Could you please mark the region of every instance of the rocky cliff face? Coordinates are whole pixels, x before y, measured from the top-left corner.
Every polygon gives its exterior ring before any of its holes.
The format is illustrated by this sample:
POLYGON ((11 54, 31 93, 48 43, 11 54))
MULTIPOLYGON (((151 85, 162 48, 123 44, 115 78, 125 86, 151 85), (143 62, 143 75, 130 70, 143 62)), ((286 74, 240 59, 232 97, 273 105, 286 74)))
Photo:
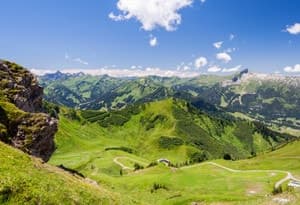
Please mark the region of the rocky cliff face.
POLYGON ((53 139, 57 129, 57 120, 44 113, 41 113, 42 109, 42 104, 43 88, 40 87, 35 76, 25 69, 17 64, 6 61, 0 61, 0 140, 1 140, 34 156, 39 157, 46 161, 49 159, 55 148, 53 139))
POLYGON ((36 77, 22 67, 14 63, 9 62, 5 61, 0 61, 0 74, 1 88, 6 95, 9 100, 13 103, 19 108, 27 112, 39 112, 42 110, 42 106, 43 88, 39 86, 36 77))

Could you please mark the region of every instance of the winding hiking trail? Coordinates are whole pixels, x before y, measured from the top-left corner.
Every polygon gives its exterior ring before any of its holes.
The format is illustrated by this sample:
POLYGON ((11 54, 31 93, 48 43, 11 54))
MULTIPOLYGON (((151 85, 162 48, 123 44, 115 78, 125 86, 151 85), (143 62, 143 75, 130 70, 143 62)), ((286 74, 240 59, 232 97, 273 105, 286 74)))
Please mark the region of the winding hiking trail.
POLYGON ((120 165, 122 169, 127 170, 125 169, 130 170, 134 170, 134 168, 129 167, 125 165, 119 161, 117 160, 122 159, 127 159, 127 160, 142 164, 143 164, 144 166, 145 162, 142 162, 128 157, 122 156, 118 157, 115 157, 113 160, 113 162, 119 165, 119 167, 120 165))
POLYGON ((300 180, 294 177, 291 173, 287 171, 277 170, 240 170, 232 169, 216 163, 212 162, 204 162, 204 163, 193 165, 180 168, 183 169, 187 169, 199 166, 207 165, 207 164, 211 165, 227 170, 227 171, 236 173, 240 172, 249 173, 268 172, 272 172, 283 173, 287 175, 286 177, 276 182, 274 187, 277 189, 278 188, 285 182, 289 180, 292 180, 300 182, 300 180))
MULTIPOLYGON (((182 167, 178 169, 188 169, 200 166, 209 165, 210 165, 226 170, 230 172, 237 173, 243 172, 245 173, 249 172, 247 173, 269 172, 273 172, 282 173, 286 174, 286 177, 280 180, 275 183, 274 188, 277 189, 285 182, 289 180, 293 180, 299 182, 300 182, 300 180, 294 177, 291 173, 291 172, 279 170, 238 170, 234 169, 218 164, 214 162, 206 162, 198 164, 182 167)), ((115 163, 122 167, 122 169, 134 170, 135 169, 126 166, 117 160, 122 159, 127 159, 131 161, 144 164, 144 163, 134 159, 132 159, 128 157, 116 157, 113 159, 114 163, 115 163)))

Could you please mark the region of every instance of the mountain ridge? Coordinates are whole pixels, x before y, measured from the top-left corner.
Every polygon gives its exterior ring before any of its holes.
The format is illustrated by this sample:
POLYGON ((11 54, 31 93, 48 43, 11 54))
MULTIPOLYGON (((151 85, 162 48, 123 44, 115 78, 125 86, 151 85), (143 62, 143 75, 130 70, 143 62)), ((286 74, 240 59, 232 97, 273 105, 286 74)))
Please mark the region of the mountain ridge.
POLYGON ((106 76, 95 76, 85 75, 78 77, 71 77, 53 82, 45 80, 41 77, 40 79, 45 89, 46 99, 50 101, 58 104, 75 108, 86 109, 104 109, 108 110, 113 109, 121 109, 131 104, 138 102, 144 102, 171 97, 180 97, 188 101, 202 101, 205 106, 198 108, 220 109, 224 112, 235 113, 240 113, 256 120, 259 120, 270 125, 280 126, 282 124, 289 128, 300 129, 300 98, 298 90, 300 86, 300 77, 295 77, 272 75, 254 74, 243 71, 234 76, 200 76, 196 78, 185 79, 174 77, 162 77, 154 76, 135 78, 117 78, 106 76), (241 77, 235 79, 236 75, 241 77))

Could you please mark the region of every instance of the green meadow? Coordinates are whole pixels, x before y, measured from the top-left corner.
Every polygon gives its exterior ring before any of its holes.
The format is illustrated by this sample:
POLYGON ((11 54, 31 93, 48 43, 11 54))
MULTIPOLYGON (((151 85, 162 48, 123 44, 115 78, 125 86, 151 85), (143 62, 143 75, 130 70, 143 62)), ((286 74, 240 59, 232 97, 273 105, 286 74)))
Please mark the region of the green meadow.
MULTIPOLYGON (((171 106, 167 105, 162 110, 155 106, 163 105, 158 103, 150 103, 142 115, 146 115, 159 109, 163 115, 167 116, 165 123, 160 123, 149 132, 139 127, 141 114, 133 115, 130 120, 120 126, 103 127, 97 121, 93 123, 84 121, 80 112, 76 113, 76 120, 68 118, 64 114, 60 115, 59 131, 56 136, 57 149, 49 163, 53 165, 63 165, 69 168, 77 170, 85 176, 94 180, 102 187, 119 195, 124 204, 189 204, 193 203, 206 204, 275 204, 274 197, 289 197, 291 204, 297 204, 296 199, 300 199, 298 192, 287 192, 286 183, 284 183, 284 193, 280 195, 272 195, 276 183, 287 175, 278 170, 291 171, 294 176, 299 178, 300 172, 299 157, 300 151, 298 140, 273 152, 266 151, 253 158, 235 161, 229 160, 208 160, 233 169, 242 170, 259 170, 254 172, 234 172, 205 162, 177 167, 168 167, 164 164, 156 163, 157 159, 166 158, 173 162, 183 162, 188 159, 188 153, 197 149, 187 145, 176 146, 165 150, 159 146, 158 140, 162 133, 167 136, 173 136, 175 128, 171 126, 176 120, 169 110, 171 106), (142 169, 134 170, 137 163, 142 169)), ((167 104, 172 102, 167 100, 161 102, 167 104)))

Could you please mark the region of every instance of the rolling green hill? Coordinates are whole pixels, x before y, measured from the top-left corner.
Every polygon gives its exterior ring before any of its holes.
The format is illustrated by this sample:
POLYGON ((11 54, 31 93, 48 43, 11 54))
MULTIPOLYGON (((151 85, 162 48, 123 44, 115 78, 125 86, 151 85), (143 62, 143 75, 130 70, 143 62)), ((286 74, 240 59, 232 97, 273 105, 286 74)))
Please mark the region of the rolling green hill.
POLYGON ((60 147, 70 146, 73 140, 80 139, 80 143, 74 143, 79 145, 78 149, 82 149, 86 143, 91 143, 92 147, 96 146, 100 150, 125 147, 128 151, 136 155, 153 160, 160 158, 169 158, 173 163, 200 162, 209 159, 219 158, 238 159, 251 157, 257 154, 271 150, 294 139, 294 137, 290 135, 274 132, 265 127, 261 124, 247 121, 235 121, 216 118, 199 111, 185 101, 171 98, 165 100, 132 106, 130 106, 122 110, 109 112, 101 111, 79 111, 65 110, 60 119, 60 130, 71 129, 70 132, 78 130, 84 130, 85 136, 89 133, 89 140, 82 141, 82 136, 77 135, 67 140, 66 137, 69 133, 64 133, 58 132, 57 139, 58 150, 61 152, 60 147), (67 145, 61 144, 65 141, 67 145), (67 119, 73 119, 71 122, 67 119), (91 133, 98 133, 97 135, 91 133))
POLYGON ((111 189, 123 196, 127 196, 138 204, 190 204, 194 202, 202 204, 276 204, 276 197, 289 198, 292 204, 296 204, 299 194, 286 192, 282 195, 272 195, 275 184, 286 176, 285 172, 279 170, 291 171, 297 178, 300 169, 296 162, 299 151, 299 143, 295 142, 274 152, 269 152, 270 144, 266 139, 272 140, 271 136, 267 137, 258 132, 253 134, 251 129, 255 129, 255 124, 247 122, 229 122, 211 117, 204 113, 200 113, 183 100, 169 99, 129 107, 124 110, 108 112, 90 111, 76 111, 68 109, 62 109, 60 117, 60 124, 56 139, 57 149, 50 161, 51 164, 58 165, 62 164, 67 167, 74 169, 103 185, 107 189, 111 189), (207 155, 211 159, 225 156, 219 150, 232 151, 232 156, 239 157, 252 156, 246 145, 255 144, 259 155, 251 159, 234 161, 230 160, 219 160, 213 161, 230 168, 227 169, 205 162, 198 164, 188 165, 187 161, 194 159, 201 161, 207 155), (187 133, 199 133, 196 138, 200 140, 203 138, 211 144, 194 143, 194 138, 187 133), (161 158, 169 159, 175 166, 168 167, 155 161, 161 158), (272 161, 279 155, 276 153, 281 153, 282 157, 290 156, 292 160, 272 161), (259 170, 254 172, 231 171, 230 167, 243 170, 252 169, 259 170), (239 132, 253 140, 245 142, 241 136, 232 134, 239 132), (184 122, 187 130, 179 126, 184 122), (226 148, 228 140, 232 143, 226 148), (293 151, 286 152, 291 147, 293 151), (217 152, 213 149, 218 146, 217 152), (291 162, 295 164, 290 167, 291 162))

